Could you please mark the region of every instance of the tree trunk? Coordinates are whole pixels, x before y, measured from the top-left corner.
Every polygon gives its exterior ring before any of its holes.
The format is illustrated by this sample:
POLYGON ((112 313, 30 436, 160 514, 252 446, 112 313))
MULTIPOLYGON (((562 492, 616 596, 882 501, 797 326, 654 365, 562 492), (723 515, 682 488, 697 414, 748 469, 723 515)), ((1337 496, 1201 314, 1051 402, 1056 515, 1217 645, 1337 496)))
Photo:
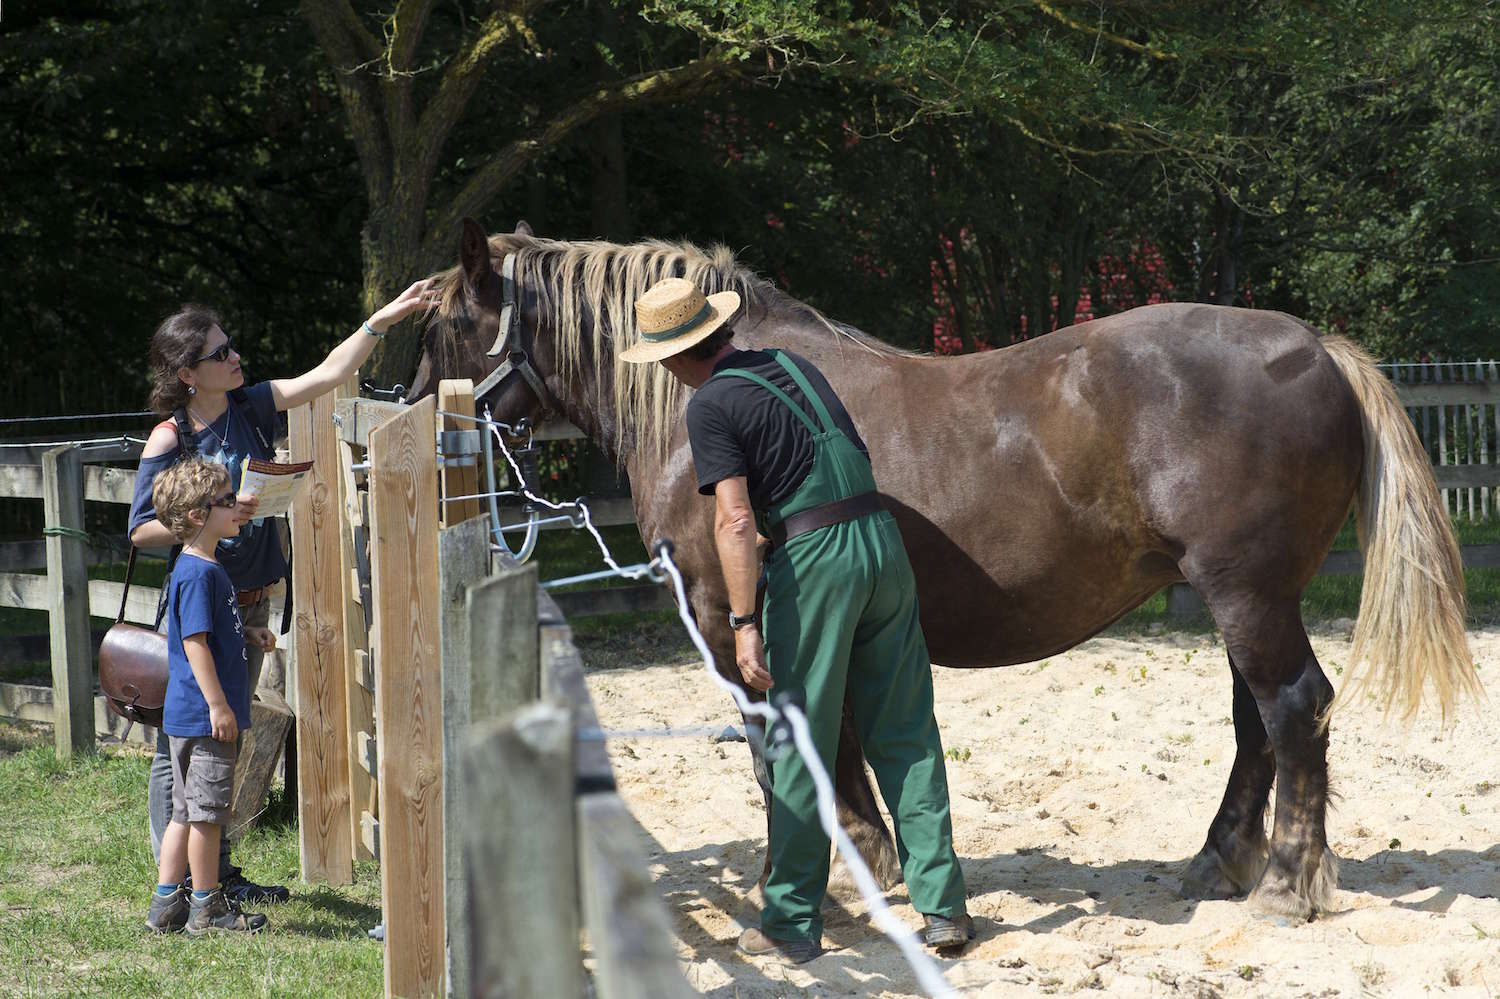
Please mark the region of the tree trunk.
MULTIPOLYGON (((594 235, 615 242, 627 242, 634 235, 629 213, 626 165, 622 116, 618 112, 601 115, 590 129, 588 155, 592 172, 591 201, 594 235)), ((619 15, 611 5, 595 4, 595 75, 600 86, 606 86, 618 79, 618 75, 603 57, 602 50, 614 48, 619 32, 619 15)))
MULTIPOLYGON (((442 266, 451 266, 457 259, 458 233, 454 235, 453 260, 445 262, 422 259, 420 218, 384 218, 380 212, 372 212, 363 231, 364 282, 363 297, 367 316, 382 307, 412 282, 442 266)), ((360 371, 360 376, 381 388, 390 388, 397 384, 410 385, 420 350, 420 315, 392 328, 360 371)))
POLYGON ((628 193, 622 119, 620 114, 610 114, 602 118, 593 126, 589 154, 592 171, 592 220, 595 236, 614 242, 629 242, 633 233, 628 204, 628 193))

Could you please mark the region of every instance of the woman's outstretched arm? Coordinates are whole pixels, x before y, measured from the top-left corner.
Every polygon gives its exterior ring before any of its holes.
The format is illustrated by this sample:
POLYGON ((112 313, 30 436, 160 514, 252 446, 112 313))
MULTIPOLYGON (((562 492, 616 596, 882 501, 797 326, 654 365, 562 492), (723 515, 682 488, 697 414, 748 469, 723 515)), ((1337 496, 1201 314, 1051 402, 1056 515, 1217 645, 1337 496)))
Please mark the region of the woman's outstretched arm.
POLYGON ((310 401, 337 387, 350 377, 367 358, 378 341, 378 336, 368 333, 366 325, 382 336, 387 329, 409 315, 434 303, 434 278, 415 282, 397 297, 373 315, 357 330, 332 350, 317 367, 297 377, 272 380, 270 384, 275 407, 279 411, 284 411, 310 401))

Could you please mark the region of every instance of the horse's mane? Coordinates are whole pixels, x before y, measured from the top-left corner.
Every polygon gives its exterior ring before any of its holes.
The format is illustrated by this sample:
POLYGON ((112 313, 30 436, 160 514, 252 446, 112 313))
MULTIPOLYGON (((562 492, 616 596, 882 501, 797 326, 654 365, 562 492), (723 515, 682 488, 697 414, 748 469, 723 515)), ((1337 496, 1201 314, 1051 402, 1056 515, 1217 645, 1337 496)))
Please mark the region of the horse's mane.
MULTIPOLYGON (((539 310, 550 318, 560 376, 568 380, 589 366, 601 408, 612 385, 614 426, 632 429, 639 447, 664 455, 687 390, 659 364, 629 364, 616 360, 620 352, 637 340, 634 301, 652 285, 666 276, 680 276, 694 283, 707 294, 733 290, 741 296, 743 309, 781 307, 824 327, 831 335, 844 337, 877 354, 897 355, 905 353, 846 325, 830 320, 814 308, 789 297, 736 261, 730 249, 718 243, 706 251, 693 244, 650 240, 624 245, 598 241, 558 241, 516 234, 490 236, 491 259, 498 265, 508 253, 516 253, 516 278, 521 286, 539 297, 539 310), (585 329, 593 333, 585 343, 585 329)), ((451 333, 473 327, 469 319, 473 305, 460 266, 438 274, 439 305, 436 313, 451 333)))

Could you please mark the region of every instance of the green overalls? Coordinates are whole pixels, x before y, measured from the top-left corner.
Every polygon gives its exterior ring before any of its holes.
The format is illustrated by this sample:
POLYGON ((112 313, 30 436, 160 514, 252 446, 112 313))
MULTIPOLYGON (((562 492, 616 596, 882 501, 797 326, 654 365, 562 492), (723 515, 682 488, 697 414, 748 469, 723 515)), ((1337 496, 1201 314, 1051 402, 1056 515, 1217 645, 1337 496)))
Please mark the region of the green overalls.
MULTIPOLYGON (((847 684, 859 737, 893 821, 895 839, 911 902, 920 913, 951 917, 965 910, 964 881, 954 850, 943 752, 933 710, 931 667, 919 619, 914 577, 894 517, 882 510, 790 538, 769 558, 763 629, 767 660, 776 691, 804 688, 811 733, 825 768, 832 773, 847 684)), ((789 751, 771 765, 770 865, 761 930, 773 939, 822 941, 821 911, 830 867, 830 843, 818 820, 814 782, 799 754, 789 751)), ((822 430, 787 394, 759 375, 740 369, 721 369, 714 377, 742 377, 766 388, 794 412, 813 435, 814 462, 804 482, 787 498, 755 516, 762 535, 793 513, 876 490, 869 459, 838 429, 823 402, 801 371, 778 351, 770 351, 815 409, 822 430)))

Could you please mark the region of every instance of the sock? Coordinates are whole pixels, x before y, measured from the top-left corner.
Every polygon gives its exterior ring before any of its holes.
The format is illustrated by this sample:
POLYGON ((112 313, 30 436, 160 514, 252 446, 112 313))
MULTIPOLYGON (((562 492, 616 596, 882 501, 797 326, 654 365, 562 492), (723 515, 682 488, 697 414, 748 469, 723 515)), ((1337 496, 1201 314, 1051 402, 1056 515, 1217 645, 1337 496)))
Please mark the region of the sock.
POLYGON ((156 888, 156 894, 161 897, 168 897, 176 893, 180 886, 179 884, 163 884, 159 883, 156 888))
POLYGON ((192 901, 199 903, 205 902, 213 894, 213 890, 205 891, 199 891, 195 889, 192 893, 192 901))

